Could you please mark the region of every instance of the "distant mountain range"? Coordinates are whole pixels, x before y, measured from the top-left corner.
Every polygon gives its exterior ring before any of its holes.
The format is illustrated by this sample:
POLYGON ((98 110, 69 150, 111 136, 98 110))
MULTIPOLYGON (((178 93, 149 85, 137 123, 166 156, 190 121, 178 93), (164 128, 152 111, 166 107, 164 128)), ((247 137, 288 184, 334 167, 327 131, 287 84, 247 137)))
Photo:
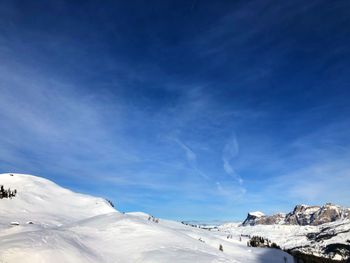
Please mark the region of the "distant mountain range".
POLYGON ((240 224, 229 223, 218 227, 219 231, 223 231, 233 235, 239 234, 243 236, 256 236, 271 240, 284 250, 296 257, 301 262, 323 262, 350 262, 350 209, 329 203, 322 206, 296 205, 292 212, 286 214, 280 213, 272 215, 266 215, 260 211, 250 212, 244 222, 240 224))
POLYGON ((250 212, 247 217, 242 224, 243 226, 266 225, 299 225, 304 226, 309 225, 316 226, 332 222, 343 219, 350 219, 350 208, 346 208, 336 205, 329 203, 324 204, 326 205, 320 206, 297 205, 292 212, 285 214, 279 213, 272 215, 265 215, 261 212, 250 212))

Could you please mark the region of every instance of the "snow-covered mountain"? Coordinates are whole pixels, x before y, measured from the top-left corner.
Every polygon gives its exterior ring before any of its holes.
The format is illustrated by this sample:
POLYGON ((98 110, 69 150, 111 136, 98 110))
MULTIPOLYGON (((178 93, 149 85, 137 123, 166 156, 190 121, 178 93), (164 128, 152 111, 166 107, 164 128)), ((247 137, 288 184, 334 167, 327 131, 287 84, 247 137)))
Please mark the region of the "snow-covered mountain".
POLYGON ((322 206, 317 206, 299 205, 295 206, 293 211, 287 214, 280 213, 273 215, 269 216, 265 215, 261 212, 254 212, 248 213, 247 217, 242 224, 244 226, 251 225, 249 226, 258 225, 272 225, 276 224, 295 225, 319 225, 344 219, 350 219, 350 209, 329 203, 322 206))
MULTIPOLYGON (((292 212, 285 214, 280 213, 268 217, 261 212, 256 212, 248 213, 247 217, 242 224, 224 224, 218 227, 219 231, 225 232, 230 235, 257 236, 267 239, 281 247, 284 250, 294 255, 298 255, 304 258, 308 255, 335 260, 350 260, 350 216, 349 209, 328 203, 323 206, 317 206, 297 205, 292 212)), ((322 261, 313 261, 316 262, 324 262, 322 261)))
MULTIPOLYGON (((219 231, 226 233, 228 235, 240 235, 249 237, 256 236, 266 238, 280 246, 283 250, 288 251, 293 254, 297 254, 301 253, 309 255, 337 260, 348 260, 350 257, 350 220, 346 219, 315 226, 285 225, 262 225, 246 226, 235 224, 225 224, 218 227, 219 231)), ((322 261, 314 261, 317 262, 324 262, 322 261)))
POLYGON ((171 262, 183 263, 196 262, 240 262, 245 263, 262 262, 281 263, 285 258, 292 263, 292 257, 281 250, 246 247, 246 240, 242 240, 238 235, 228 237, 225 232, 217 231, 211 231, 192 227, 173 221, 158 219, 143 213, 132 213, 124 214, 117 211, 104 199, 72 192, 59 186, 48 180, 30 175, 14 174, 0 174, 0 183, 7 192, 14 195, 0 196, 0 262, 12 263, 17 262, 35 263, 40 262, 60 263, 64 262, 81 263, 85 262, 104 263, 110 262, 117 263, 140 262, 144 263, 171 262), (218 250, 221 244, 223 251, 218 250))

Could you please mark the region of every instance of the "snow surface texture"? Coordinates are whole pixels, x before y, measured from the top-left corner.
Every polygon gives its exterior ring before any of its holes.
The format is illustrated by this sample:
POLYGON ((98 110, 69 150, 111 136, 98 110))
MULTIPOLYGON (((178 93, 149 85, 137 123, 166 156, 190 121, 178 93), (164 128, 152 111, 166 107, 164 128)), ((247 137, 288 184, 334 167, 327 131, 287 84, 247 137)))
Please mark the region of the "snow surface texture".
POLYGON ((0 263, 24 262, 28 263, 45 262, 55 263, 70 262, 78 263, 85 262, 111 262, 116 263, 141 262, 145 263, 170 262, 184 263, 205 262, 219 263, 232 262, 258 262, 281 263, 285 256, 289 262, 293 262, 291 256, 279 250, 247 247, 245 242, 240 241, 238 236, 227 240, 227 234, 219 231, 211 231, 190 227, 177 222, 159 219, 159 223, 149 220, 150 216, 144 213, 132 213, 126 214, 120 213, 113 208, 103 199, 76 193, 63 188, 45 179, 29 175, 15 174, 0 174, 0 184, 6 188, 17 189, 17 195, 11 199, 0 199, 0 263), (223 247, 223 251, 219 250, 220 243, 223 247))

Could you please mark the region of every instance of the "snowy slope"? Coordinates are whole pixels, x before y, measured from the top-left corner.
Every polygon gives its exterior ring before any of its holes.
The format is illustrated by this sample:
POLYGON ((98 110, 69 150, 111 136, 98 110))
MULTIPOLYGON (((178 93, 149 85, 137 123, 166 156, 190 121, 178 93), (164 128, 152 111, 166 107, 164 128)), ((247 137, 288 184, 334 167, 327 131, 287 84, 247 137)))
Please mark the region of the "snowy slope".
POLYGON ((23 223, 30 221, 37 222, 41 224, 58 225, 97 215, 116 211, 104 199, 76 193, 58 186, 58 185, 46 179, 29 175, 9 174, 0 174, 0 185, 3 185, 5 189, 9 188, 18 190, 17 196, 11 199, 1 199, 0 208, 0 213, 2 217, 1 221, 9 222, 16 221, 23 223))
POLYGON ((255 262, 282 262, 284 257, 288 257, 288 262, 292 262, 290 256, 280 250, 257 248, 248 248, 245 243, 235 239, 227 239, 226 233, 217 231, 213 232, 206 230, 190 227, 177 222, 160 219, 159 223, 147 219, 150 217, 144 213, 137 213, 123 214, 116 211, 103 199, 71 192, 47 180, 33 176, 16 174, 12 177, 8 174, 0 174, 0 184, 17 190, 17 196, 11 199, 0 199, 0 262, 10 263, 15 262, 58 262, 119 262, 123 263, 134 262, 180 262, 242 262, 246 263, 255 262), (12 221, 17 221, 20 225, 11 225, 12 221), (223 252, 218 249, 221 243, 223 247, 223 252), (25 224, 32 220, 35 224, 25 224))

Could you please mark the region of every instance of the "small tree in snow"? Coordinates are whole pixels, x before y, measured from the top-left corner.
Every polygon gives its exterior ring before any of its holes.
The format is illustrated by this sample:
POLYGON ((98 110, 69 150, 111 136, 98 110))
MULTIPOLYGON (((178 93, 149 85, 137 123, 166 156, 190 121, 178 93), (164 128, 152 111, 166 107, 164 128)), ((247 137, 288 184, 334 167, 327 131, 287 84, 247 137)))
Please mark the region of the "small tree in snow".
POLYGON ((219 246, 219 250, 223 252, 223 247, 221 243, 219 246))

